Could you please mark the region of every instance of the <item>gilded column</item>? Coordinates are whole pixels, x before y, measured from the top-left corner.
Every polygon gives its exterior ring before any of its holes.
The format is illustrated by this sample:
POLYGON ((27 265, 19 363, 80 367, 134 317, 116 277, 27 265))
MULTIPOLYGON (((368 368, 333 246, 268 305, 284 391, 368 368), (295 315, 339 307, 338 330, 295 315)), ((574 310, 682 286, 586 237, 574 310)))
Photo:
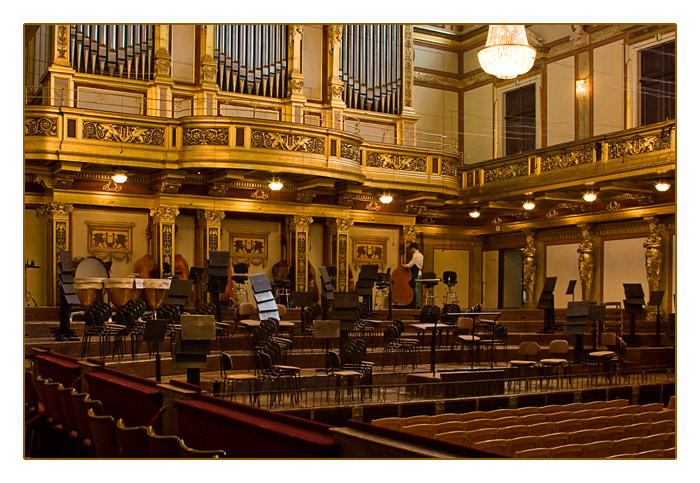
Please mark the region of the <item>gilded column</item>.
POLYGON ((579 273, 582 291, 582 300, 587 301, 592 301, 592 296, 594 268, 594 245, 590 230, 590 225, 578 225, 582 232, 582 239, 577 250, 579 254, 579 273))
POLYGON ((61 107, 73 107, 73 76, 75 72, 71 65, 70 56, 70 24, 58 24, 53 26, 52 62, 48 69, 49 73, 50 105, 61 107))
POLYGON ((58 268, 57 263, 59 259, 58 255, 60 251, 71 250, 70 216, 73 210, 73 206, 69 204, 51 202, 44 205, 43 213, 48 216, 48 245, 49 251, 47 260, 49 265, 47 270, 48 276, 48 300, 57 305, 60 302, 58 298, 60 293, 58 286, 59 281, 58 276, 58 268))
POLYGON ((147 106, 147 112, 149 116, 168 117, 172 117, 172 91, 173 81, 171 75, 171 57, 169 49, 170 45, 170 26, 166 25, 155 25, 155 37, 154 82, 148 87, 147 106))
POLYGON ((536 261, 536 257, 537 253, 536 249, 534 232, 530 231, 525 232, 526 238, 525 246, 522 252, 523 272, 523 278, 522 282, 525 295, 525 307, 530 308, 534 308, 535 304, 536 261))
POLYGON ((179 213, 178 208, 161 206, 150 210, 150 216, 152 217, 155 236, 156 248, 156 254, 155 258, 159 265, 159 272, 161 278, 174 275, 175 239, 175 219, 179 213))
POLYGON ((648 283, 649 293, 660 290, 661 273, 662 265, 662 237, 659 231, 658 221, 654 218, 648 219, 650 233, 643 245, 646 250, 645 256, 646 270, 648 283))
POLYGON ((413 26, 409 25, 403 25, 403 47, 402 51, 403 62, 402 105, 400 121, 397 123, 398 133, 398 144, 407 145, 416 145, 417 141, 416 130, 416 124, 418 120, 418 116, 413 106, 413 87, 414 65, 413 36, 413 26))
POLYGON ((200 60, 200 69, 198 73, 198 82, 199 90, 195 91, 194 98, 193 115, 198 116, 213 116, 216 112, 216 95, 218 88, 216 82, 217 66, 213 56, 214 50, 214 25, 202 25, 200 32, 200 49, 197 55, 200 60))
POLYGON ((340 63, 341 44, 343 37, 343 25, 328 25, 326 28, 328 46, 327 51, 328 58, 329 74, 327 88, 327 100, 330 107, 330 124, 325 127, 339 129, 343 128, 344 109, 346 108, 343 98, 344 88, 344 84, 339 75, 340 63))
POLYGON ((287 223, 292 241, 292 255, 291 259, 294 266, 294 291, 309 291, 308 256, 308 227, 313 221, 312 217, 300 215, 295 215, 292 217, 287 217, 287 223))
POLYGON ((336 267, 337 271, 336 280, 336 286, 335 290, 339 292, 347 292, 349 285, 349 264, 348 260, 349 230, 353 223, 351 219, 347 217, 345 218, 333 218, 327 220, 327 224, 330 230, 331 236, 331 264, 336 267))
POLYGON ((291 110, 288 120, 292 120, 292 122, 303 123, 303 111, 306 98, 303 91, 304 87, 304 77, 301 64, 303 32, 303 25, 294 24, 288 26, 288 64, 292 67, 289 71, 288 86, 288 91, 291 103, 290 106, 291 110))

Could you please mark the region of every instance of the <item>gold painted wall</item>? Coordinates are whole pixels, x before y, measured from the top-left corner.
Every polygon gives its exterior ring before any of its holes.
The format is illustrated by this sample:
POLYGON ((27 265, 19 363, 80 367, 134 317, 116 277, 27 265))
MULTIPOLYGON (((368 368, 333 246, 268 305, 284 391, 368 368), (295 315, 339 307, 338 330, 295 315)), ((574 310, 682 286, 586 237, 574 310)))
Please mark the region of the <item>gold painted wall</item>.
POLYGON ((24 260, 34 260, 35 265, 42 268, 27 269, 27 289, 31 292, 38 306, 47 305, 46 281, 49 267, 47 267, 47 222, 46 217, 40 214, 39 210, 31 209, 25 209, 23 212, 24 234, 23 245, 23 254, 22 263, 24 267, 24 260))
POLYGON ((498 250, 483 251, 483 289, 484 291, 482 304, 485 309, 496 309, 498 306, 498 279, 499 263, 498 250))
POLYGON ((414 68, 423 68, 431 70, 458 74, 458 53, 433 49, 417 44, 414 48, 414 68))
MULTIPOLYGON (((448 270, 457 272, 457 283, 452 289, 457 295, 460 306, 464 309, 472 305, 469 303, 470 265, 470 250, 466 249, 441 249, 435 248, 433 251, 433 270, 436 274, 437 278, 442 278, 443 272, 448 270)), ((438 305, 442 305, 447 288, 444 283, 439 283, 435 288, 438 305)))
MULTIPOLYGON (((441 134, 456 140, 458 131, 458 93, 450 91, 418 86, 414 86, 414 108, 420 117, 416 125, 418 133, 418 140, 433 143, 439 142, 440 138, 428 134, 428 133, 441 134)), ((435 147, 438 145, 430 144, 435 147)))
POLYGON ((624 46, 622 40, 605 45, 593 50, 593 102, 594 136, 624 129, 625 92, 624 77, 624 46))
POLYGON ((194 216, 186 215, 181 215, 176 217, 176 231, 175 242, 176 254, 182 255, 190 266, 196 266, 194 252, 195 233, 194 230, 194 216))
POLYGON ((370 227, 353 225, 349 230, 350 238, 350 242, 348 250, 349 254, 349 261, 355 282, 360 272, 359 266, 354 265, 352 257, 352 237, 360 236, 361 237, 387 237, 387 266, 383 269, 390 268, 393 270, 400 265, 407 262, 399 261, 399 232, 398 228, 393 228, 382 227, 374 228, 370 227))
POLYGON ((194 25, 172 25, 172 43, 172 77, 174 81, 179 81, 189 83, 194 83, 194 53, 195 29, 194 25))
POLYGON ((463 97, 465 110, 468 114, 464 116, 464 162, 468 164, 493 159, 493 89, 491 85, 486 85, 464 92, 463 97))
POLYGON ((322 100, 322 89, 323 55, 324 51, 323 44, 323 25, 304 25, 302 64, 302 72, 304 76, 304 88, 303 93, 309 99, 318 100, 322 100))

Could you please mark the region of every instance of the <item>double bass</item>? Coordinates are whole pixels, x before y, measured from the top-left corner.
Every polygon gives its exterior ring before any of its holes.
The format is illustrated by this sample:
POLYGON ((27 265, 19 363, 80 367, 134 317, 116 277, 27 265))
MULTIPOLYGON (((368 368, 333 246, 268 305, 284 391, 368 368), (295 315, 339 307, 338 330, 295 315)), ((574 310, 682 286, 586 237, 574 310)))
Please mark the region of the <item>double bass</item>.
POLYGON ((404 306, 412 303, 414 296, 414 291, 410 284, 413 279, 412 271, 402 266, 400 266, 391 272, 392 287, 391 291, 392 303, 404 306))

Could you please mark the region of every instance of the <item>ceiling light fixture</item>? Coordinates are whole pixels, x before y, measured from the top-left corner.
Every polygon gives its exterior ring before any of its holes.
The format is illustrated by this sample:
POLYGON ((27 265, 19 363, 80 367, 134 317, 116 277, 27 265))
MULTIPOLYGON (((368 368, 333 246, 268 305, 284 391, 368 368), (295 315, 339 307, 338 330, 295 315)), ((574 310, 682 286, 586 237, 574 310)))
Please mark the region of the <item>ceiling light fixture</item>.
POLYGON ((282 189, 283 188, 283 184, 280 179, 274 178, 273 179, 269 184, 269 188, 273 191, 278 191, 282 189))
POLYGON ((469 216, 473 218, 477 218, 481 215, 480 214, 479 208, 474 208, 469 212, 469 216))
POLYGON ((115 183, 120 184, 121 184, 127 181, 128 177, 125 173, 121 172, 115 172, 111 177, 111 178, 115 183))
POLYGON ((533 201, 528 199, 523 203, 523 207, 524 209, 529 211, 534 209, 535 208, 535 204, 533 201))
POLYGON ((393 196, 387 193, 385 193, 379 198, 380 202, 384 204, 388 204, 392 202, 393 200, 393 196))
POLYGON ((587 191, 583 194, 583 199, 587 202, 592 202, 596 200, 597 199, 597 195, 595 191, 591 190, 587 191))
POLYGON ((537 51, 529 45, 524 25, 490 25, 485 47, 479 50, 477 54, 479 62, 484 71, 501 79, 511 79, 527 72, 532 68, 537 51))
POLYGON ((671 185, 670 184, 667 180, 658 180, 655 185, 655 189, 660 192, 665 192, 669 190, 671 185))

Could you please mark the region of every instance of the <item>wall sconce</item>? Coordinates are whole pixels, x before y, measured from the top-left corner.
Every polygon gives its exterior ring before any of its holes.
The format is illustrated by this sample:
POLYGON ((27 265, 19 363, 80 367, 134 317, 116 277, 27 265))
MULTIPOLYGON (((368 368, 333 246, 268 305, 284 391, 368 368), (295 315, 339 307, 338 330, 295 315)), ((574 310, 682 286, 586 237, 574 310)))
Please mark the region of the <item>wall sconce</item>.
POLYGON ((391 194, 385 193, 379 198, 380 202, 384 204, 388 204, 392 202, 393 201, 393 197, 391 194))
POLYGON ((114 182, 118 184, 122 184, 127 181, 128 177, 125 173, 121 172, 115 172, 111 177, 111 178, 114 182))
POLYGON ((587 190, 583 195, 583 197, 584 201, 589 202, 589 203, 594 201, 597 199, 597 195, 595 191, 593 190, 587 190))
POLYGON ((671 185, 670 184, 667 180, 662 179, 657 181, 655 185, 655 189, 660 192, 665 192, 669 190, 671 185))
POLYGON ((480 216, 480 212, 478 206, 477 208, 473 208, 469 213, 469 215, 470 217, 475 219, 479 217, 480 216))
POLYGON ((578 79, 580 80, 576 80, 575 86, 576 94, 580 96, 582 96, 586 94, 588 90, 588 80, 586 79, 578 79))
POLYGON ((269 184, 268 187, 273 191, 278 191, 282 189, 283 188, 283 184, 280 179, 274 178, 273 179, 269 184))
POLYGON ((535 207, 535 203, 530 198, 523 203, 523 208, 526 210, 530 211, 534 209, 535 207))

